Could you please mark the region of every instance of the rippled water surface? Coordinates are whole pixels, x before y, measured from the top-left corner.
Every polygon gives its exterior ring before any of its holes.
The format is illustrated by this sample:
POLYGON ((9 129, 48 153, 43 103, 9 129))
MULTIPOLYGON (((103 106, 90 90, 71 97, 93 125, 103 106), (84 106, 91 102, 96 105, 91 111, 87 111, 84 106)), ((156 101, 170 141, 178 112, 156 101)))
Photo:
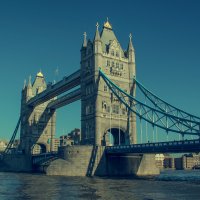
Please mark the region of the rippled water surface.
POLYGON ((99 178, 75 177, 53 176, 49 176, 38 174, 8 173, 0 172, 0 200, 4 200, 39 199, 47 199, 51 200, 64 199, 70 200, 75 199, 91 199, 120 200, 126 199, 137 200, 161 200, 165 199, 170 200, 200 200, 200 171, 164 171, 159 177, 150 179, 116 178, 99 178))

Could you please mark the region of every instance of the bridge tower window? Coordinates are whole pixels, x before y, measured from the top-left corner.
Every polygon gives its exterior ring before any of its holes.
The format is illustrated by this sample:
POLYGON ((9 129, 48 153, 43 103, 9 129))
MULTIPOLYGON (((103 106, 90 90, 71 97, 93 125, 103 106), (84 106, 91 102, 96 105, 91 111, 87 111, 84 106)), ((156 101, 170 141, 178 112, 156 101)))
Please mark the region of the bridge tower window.
POLYGON ((108 90, 108 86, 106 85, 104 85, 104 91, 107 92, 108 90))
POLYGON ((119 51, 116 51, 116 57, 119 57, 119 51))
POLYGON ((116 63, 116 68, 118 71, 119 67, 119 63, 116 63))
POLYGON ((119 114, 119 105, 113 105, 113 113, 118 114, 119 114))
POLYGON ((113 61, 112 63, 112 67, 115 67, 115 63, 113 61))
POLYGON ((109 68, 110 64, 110 60, 107 60, 107 65, 109 68))
POLYGON ((114 50, 111 50, 111 55, 114 56, 115 52, 114 54, 114 50))
POLYGON ((109 145, 113 146, 116 145, 122 145, 126 144, 126 139, 124 131, 123 132, 120 128, 120 130, 117 128, 112 128, 108 130, 107 133, 108 135, 109 133, 109 140, 107 141, 109 145))

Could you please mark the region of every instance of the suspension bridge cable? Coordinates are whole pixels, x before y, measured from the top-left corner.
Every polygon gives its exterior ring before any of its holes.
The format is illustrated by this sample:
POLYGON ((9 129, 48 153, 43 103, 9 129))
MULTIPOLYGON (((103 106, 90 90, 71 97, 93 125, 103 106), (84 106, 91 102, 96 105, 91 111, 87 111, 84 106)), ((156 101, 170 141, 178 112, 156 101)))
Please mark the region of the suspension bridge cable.
POLYGON ((154 139, 155 135, 154 137, 155 134, 154 132, 155 130, 155 126, 153 124, 152 128, 153 126, 153 136, 152 141, 155 142, 155 137, 154 139))
MULTIPOLYGON (((146 127, 146 142, 148 142, 148 126, 147 121, 145 121, 146 127)), ((147 102, 146 101, 146 95, 145 98, 145 106, 147 102)), ((146 114, 146 119, 147 117, 147 112, 146 114)))
POLYGON ((158 142, 158 137, 157 126, 156 127, 156 142, 158 142))
POLYGON ((142 130, 142 122, 140 117, 140 136, 141 144, 143 142, 142 139, 143 135, 142 130))
MULTIPOLYGON (((159 142, 158 141, 157 129, 157 125, 155 128, 156 129, 155 132, 156 130, 155 137, 155 142, 159 142)), ((157 121, 157 116, 155 114, 155 121, 157 121)))
POLYGON ((136 81, 136 77, 133 78, 136 84, 145 96, 147 96, 148 99, 157 107, 161 109, 162 109, 161 106, 158 105, 162 103, 164 104, 169 107, 170 107, 176 111, 182 114, 188 115, 189 117, 193 117, 191 118, 198 120, 196 121, 200 121, 200 117, 198 117, 182 110, 168 103, 160 98, 152 92, 149 90, 144 86, 137 80, 136 81), (147 93, 149 94, 156 99, 156 100, 161 102, 161 103, 153 101, 147 94, 147 93))
POLYGON ((165 112, 164 111, 155 109, 139 101, 134 97, 129 94, 128 94, 123 90, 120 88, 113 82, 100 70, 100 75, 116 97, 132 112, 139 116, 143 119, 149 123, 154 125, 162 129, 170 131, 176 133, 181 133, 191 135, 189 134, 198 135, 199 137, 200 133, 199 131, 200 123, 196 122, 189 119, 182 118, 178 118, 178 117, 165 112), (158 119, 155 124, 152 121, 152 116, 150 116, 153 111, 158 117, 158 119), (190 123, 188 122, 192 122, 195 124, 192 129, 193 132, 190 132, 190 129, 188 129, 188 125, 185 123, 190 123), (166 127, 166 119, 165 122, 163 121, 165 117, 168 117, 170 121, 170 127, 169 125, 167 129, 166 127), (139 110, 138 106, 142 106, 143 111, 143 115, 141 116, 139 115, 138 110, 139 110), (183 132, 177 124, 181 124, 185 126, 186 127, 183 132), (128 101, 132 102, 133 100, 133 105, 127 102, 126 98, 124 97, 128 97, 128 101), (196 126, 198 126, 198 129, 195 129, 196 126), (133 108, 134 105, 134 110, 133 108))
MULTIPOLYGON (((155 135, 154 130, 154 125, 153 125, 153 142, 155 142, 155 137, 154 139, 155 135)), ((153 117, 153 122, 154 124, 154 112, 153 115, 152 119, 153 117)))
POLYGON ((167 129, 166 131, 167 135, 166 134, 167 143, 169 140, 168 133, 167 129))
POLYGON ((10 148, 11 148, 16 137, 16 135, 18 131, 21 121, 21 116, 20 116, 14 131, 12 136, 6 148, 3 153, 3 154, 7 154, 8 153, 10 148))
MULTIPOLYGON (((112 108, 112 99, 110 97, 110 129, 109 138, 110 142, 109 140, 111 146, 112 144, 111 138, 112 137, 111 133, 112 135, 111 130, 111 122, 112 118, 111 114, 112 108)), ((111 94, 111 89, 110 91, 110 96, 111 94)))

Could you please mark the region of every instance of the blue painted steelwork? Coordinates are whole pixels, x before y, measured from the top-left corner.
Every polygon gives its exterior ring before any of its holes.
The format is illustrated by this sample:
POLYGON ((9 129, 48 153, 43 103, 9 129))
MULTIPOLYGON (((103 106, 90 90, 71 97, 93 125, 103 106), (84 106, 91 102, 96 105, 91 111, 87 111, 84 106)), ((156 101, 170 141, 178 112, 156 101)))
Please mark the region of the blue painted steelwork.
MULTIPOLYGON (((150 91, 134 77, 134 80, 137 86, 140 90, 145 96, 156 108, 161 110, 162 111, 177 117, 180 118, 189 119, 191 121, 200 122, 200 118, 184 111, 178 108, 177 108, 163 100, 154 94, 150 91)), ((193 128, 193 127, 190 122, 189 125, 186 121, 185 127, 186 125, 189 128, 193 128)))
POLYGON ((17 134, 21 121, 21 116, 20 116, 14 131, 12 136, 6 148, 3 153, 4 154, 12 153, 10 151, 12 147, 12 146, 17 134))
POLYGON ((111 146, 107 146, 106 149, 106 153, 109 154, 113 154, 140 153, 177 153, 196 152, 200 152, 200 140, 186 140, 184 141, 175 141, 165 142, 149 143, 137 144, 127 145, 111 146))
POLYGON ((57 152, 53 152, 49 153, 45 153, 32 155, 32 165, 36 166, 37 164, 37 166, 42 165, 48 164, 50 162, 56 159, 58 159, 58 155, 57 152))
POLYGON ((155 104, 156 108, 153 108, 137 100, 137 99, 130 95, 120 88, 105 75, 101 69, 99 69, 100 75, 103 79, 110 89, 115 95, 121 103, 125 105, 127 109, 128 109, 137 115, 139 118, 144 120, 151 124, 154 128, 156 126, 166 131, 167 132, 172 132, 181 134, 182 136, 187 135, 195 135, 200 136, 200 121, 197 121, 197 116, 194 121, 192 117, 188 119, 184 117, 175 116, 169 112, 164 112, 166 111, 162 110, 155 104))

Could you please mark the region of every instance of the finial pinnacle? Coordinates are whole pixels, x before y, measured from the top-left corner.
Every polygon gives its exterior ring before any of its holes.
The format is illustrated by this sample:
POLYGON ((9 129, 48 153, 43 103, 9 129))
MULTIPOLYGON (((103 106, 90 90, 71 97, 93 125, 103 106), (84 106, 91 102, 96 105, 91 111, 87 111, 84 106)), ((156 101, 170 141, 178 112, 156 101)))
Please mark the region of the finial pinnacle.
POLYGON ((85 31, 83 34, 84 38, 85 41, 87 37, 87 33, 85 31))
POLYGON ((96 25, 97 31, 99 27, 98 21, 96 25))
POLYGON ((24 81, 24 85, 23 90, 26 86, 26 78, 24 81))
POLYGON ((28 86, 31 86, 32 85, 31 80, 31 79, 32 78, 30 74, 29 79, 28 86))
POLYGON ((130 32, 129 37, 131 41, 132 39, 132 34, 130 32))
POLYGON ((87 33, 85 31, 83 34, 84 38, 83 43, 83 47, 87 47, 87 33))
POLYGON ((109 22, 109 18, 107 16, 107 22, 109 22))
POLYGON ((111 29, 112 29, 112 27, 110 23, 109 24, 109 20, 107 16, 107 20, 104 24, 104 27, 111 29))

